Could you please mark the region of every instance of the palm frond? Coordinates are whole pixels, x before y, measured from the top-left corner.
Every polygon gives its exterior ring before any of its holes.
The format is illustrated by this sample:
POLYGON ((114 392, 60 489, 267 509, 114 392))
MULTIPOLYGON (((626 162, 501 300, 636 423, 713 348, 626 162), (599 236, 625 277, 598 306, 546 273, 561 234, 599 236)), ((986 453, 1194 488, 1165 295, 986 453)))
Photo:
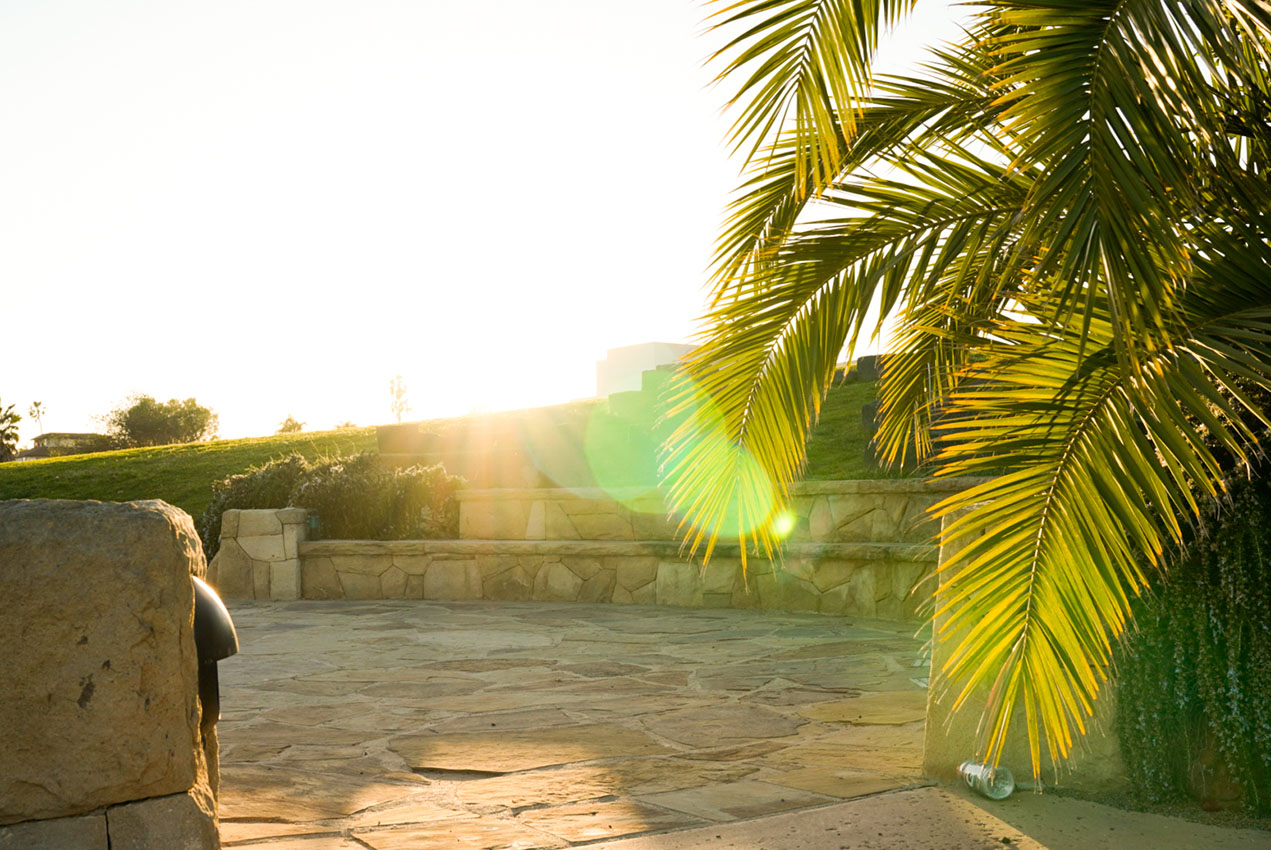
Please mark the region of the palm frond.
MULTIPOLYGON (((948 420, 935 426, 957 431, 958 441, 941 453, 941 474, 964 475, 1009 471, 943 502, 937 512, 962 515, 946 528, 943 544, 961 550, 941 568, 951 573, 938 604, 948 640, 957 641, 944 670, 959 686, 959 703, 977 689, 992 685, 979 745, 989 761, 999 758, 1017 701, 1025 702, 1031 749, 1061 760, 1084 729, 1110 662, 1112 641, 1126 628, 1130 597, 1146 584, 1145 564, 1155 564, 1167 545, 1182 541, 1183 523, 1221 492, 1224 469, 1212 449, 1217 445, 1239 457, 1254 449, 1271 422, 1246 389, 1271 390, 1271 259, 1267 257, 1238 269, 1221 262, 1224 283, 1185 303, 1188 320, 1174 344, 1131 371, 1116 354, 1109 312, 1103 309, 1086 331, 1027 322, 1006 324, 994 330, 1000 344, 980 350, 990 359, 968 370, 969 386, 953 394, 948 420)), ((1047 304, 1033 315, 1047 315, 1047 304)))

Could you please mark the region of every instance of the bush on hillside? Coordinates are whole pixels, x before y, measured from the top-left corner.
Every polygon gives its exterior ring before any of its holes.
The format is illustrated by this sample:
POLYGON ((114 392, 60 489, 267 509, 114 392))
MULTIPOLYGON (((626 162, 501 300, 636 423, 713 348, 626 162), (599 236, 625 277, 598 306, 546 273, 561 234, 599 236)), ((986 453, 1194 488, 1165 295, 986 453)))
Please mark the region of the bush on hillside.
POLYGON ((212 499, 199 521, 199 531, 209 560, 218 550, 222 513, 228 509, 259 509, 295 506, 315 511, 320 518, 322 533, 326 538, 355 539, 433 539, 458 537, 458 504, 455 495, 463 480, 448 474, 442 466, 395 468, 384 468, 375 453, 367 452, 311 463, 297 453, 214 483, 212 499))
POLYGON ((253 509, 280 508, 288 506, 291 494, 311 465, 301 454, 293 453, 285 457, 270 461, 258 467, 251 467, 244 473, 230 476, 212 484, 213 497, 199 519, 198 528, 206 557, 210 561, 218 551, 223 511, 230 509, 253 509))

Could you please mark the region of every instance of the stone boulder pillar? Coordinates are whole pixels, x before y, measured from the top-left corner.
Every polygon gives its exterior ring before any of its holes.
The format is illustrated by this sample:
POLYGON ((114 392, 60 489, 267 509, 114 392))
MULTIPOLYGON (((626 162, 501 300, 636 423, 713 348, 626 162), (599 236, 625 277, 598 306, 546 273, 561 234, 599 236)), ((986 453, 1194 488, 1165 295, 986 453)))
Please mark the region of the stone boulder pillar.
POLYGON ((163 502, 102 503, 53 500, 0 501, 0 589, 6 645, 0 679, 0 847, 96 850, 166 846, 200 850, 218 847, 214 795, 208 777, 216 748, 200 738, 196 648, 193 636, 194 593, 190 576, 204 574, 204 556, 189 515, 163 502))
POLYGON ((223 598, 293 600, 301 597, 301 563, 298 546, 306 537, 308 511, 302 508, 277 509, 230 509, 223 512, 219 549, 209 568, 209 581, 223 598))

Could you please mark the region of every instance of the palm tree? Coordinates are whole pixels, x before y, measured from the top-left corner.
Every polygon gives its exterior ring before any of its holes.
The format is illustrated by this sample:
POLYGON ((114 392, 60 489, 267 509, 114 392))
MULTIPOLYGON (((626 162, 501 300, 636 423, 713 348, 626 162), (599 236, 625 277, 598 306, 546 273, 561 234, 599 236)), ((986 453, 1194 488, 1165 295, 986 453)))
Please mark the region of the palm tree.
POLYGON ((46 410, 44 404, 40 401, 33 401, 30 406, 29 411, 30 416, 35 418, 40 429, 41 434, 43 433, 42 422, 42 415, 46 410))
POLYGON ((1036 773, 1042 745, 1060 762, 1090 717, 1131 604, 1193 520, 1255 456, 1271 422, 1271 267, 1267 214, 1271 207, 1271 9, 1257 0, 985 0, 959 44, 933 46, 922 69, 901 77, 870 73, 879 33, 913 9, 913 0, 720 0, 713 22, 731 40, 715 59, 737 92, 734 140, 751 164, 722 231, 703 343, 683 372, 673 413, 680 418, 664 457, 672 504, 686 517, 686 545, 709 556, 720 535, 772 556, 780 547, 772 525, 805 461, 805 441, 842 351, 877 329, 867 315, 893 316, 897 327, 881 385, 880 447, 890 462, 925 462, 937 475, 993 475, 940 505, 950 551, 961 546, 938 604, 948 616, 949 674, 960 704, 975 688, 988 687, 980 751, 996 764, 1015 710, 1022 706, 1036 773))
POLYGON ((19 435, 17 424, 21 420, 21 416, 15 412, 13 403, 7 406, 0 403, 0 462, 8 461, 14 456, 19 435))

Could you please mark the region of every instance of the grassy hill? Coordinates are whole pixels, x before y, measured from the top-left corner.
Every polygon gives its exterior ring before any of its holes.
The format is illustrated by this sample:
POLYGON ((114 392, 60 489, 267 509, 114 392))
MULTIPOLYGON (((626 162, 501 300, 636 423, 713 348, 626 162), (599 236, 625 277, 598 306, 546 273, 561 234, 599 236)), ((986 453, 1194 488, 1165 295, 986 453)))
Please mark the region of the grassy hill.
MULTIPOLYGON (((56 498, 119 501, 159 498, 177 506, 197 518, 210 500, 212 482, 295 451, 311 459, 377 449, 374 427, 295 434, 127 450, 0 465, 0 498, 56 498)), ((823 408, 821 419, 810 440, 807 480, 885 477, 884 473, 867 468, 863 462, 865 439, 861 427, 860 407, 874 398, 874 384, 845 384, 831 391, 823 408)), ((593 403, 577 403, 533 410, 534 417, 556 417, 563 423, 577 419, 581 408, 593 403)), ((427 428, 440 434, 473 425, 471 419, 457 418, 424 422, 427 428)), ((493 420, 513 420, 530 412, 517 411, 481 417, 493 420)))

